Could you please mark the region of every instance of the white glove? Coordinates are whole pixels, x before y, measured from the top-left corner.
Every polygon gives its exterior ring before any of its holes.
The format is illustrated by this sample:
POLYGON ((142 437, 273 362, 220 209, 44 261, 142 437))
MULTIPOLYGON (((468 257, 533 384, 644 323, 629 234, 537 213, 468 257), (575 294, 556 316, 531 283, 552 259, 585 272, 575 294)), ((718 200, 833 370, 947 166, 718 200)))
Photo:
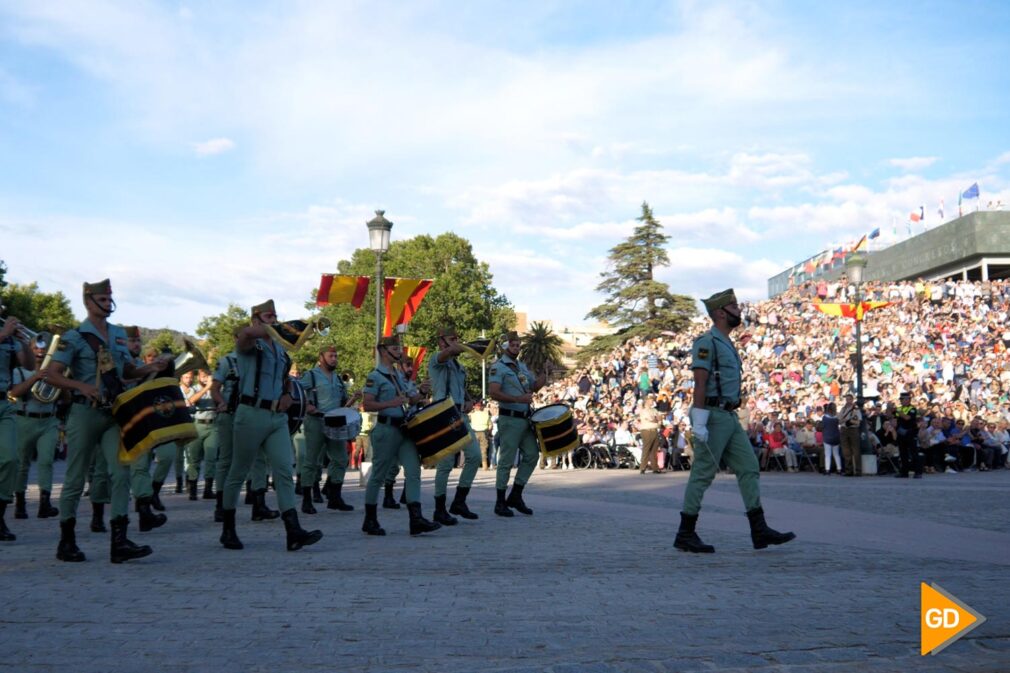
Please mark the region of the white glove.
POLYGON ((707 442, 709 435, 707 424, 708 419, 710 414, 709 410, 692 407, 689 413, 691 424, 693 437, 703 442, 707 442))

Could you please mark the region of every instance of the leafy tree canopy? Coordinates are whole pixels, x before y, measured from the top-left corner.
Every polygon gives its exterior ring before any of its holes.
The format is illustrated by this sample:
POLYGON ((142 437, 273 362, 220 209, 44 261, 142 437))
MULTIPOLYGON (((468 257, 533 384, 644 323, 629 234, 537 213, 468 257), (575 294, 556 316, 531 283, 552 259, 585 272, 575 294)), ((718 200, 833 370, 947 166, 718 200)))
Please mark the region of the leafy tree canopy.
POLYGON ((39 291, 37 283, 28 284, 4 283, 0 288, 0 301, 3 305, 5 315, 15 316, 30 329, 36 331, 52 331, 61 332, 66 329, 76 326, 77 322, 71 310, 69 300, 62 292, 48 293, 39 291))

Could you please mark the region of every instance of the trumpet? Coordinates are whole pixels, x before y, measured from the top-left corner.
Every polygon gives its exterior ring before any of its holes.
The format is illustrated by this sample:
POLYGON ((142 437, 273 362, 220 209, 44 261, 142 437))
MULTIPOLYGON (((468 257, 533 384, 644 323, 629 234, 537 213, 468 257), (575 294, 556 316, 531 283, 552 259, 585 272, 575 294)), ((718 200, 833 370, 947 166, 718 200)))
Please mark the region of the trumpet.
POLYGON ((305 321, 301 320, 293 320, 264 326, 271 339, 288 351, 295 351, 301 348, 308 339, 315 334, 327 336, 332 324, 330 319, 324 316, 316 316, 305 321))
MULTIPOLYGON (((22 324, 19 324, 15 332, 19 340, 26 341, 34 341, 38 346, 41 339, 42 345, 38 347, 44 347, 45 339, 43 334, 30 330, 22 324)), ((8 319, 0 318, 0 330, 4 327, 8 319)), ((0 303, 0 311, 3 311, 3 305, 0 303)))

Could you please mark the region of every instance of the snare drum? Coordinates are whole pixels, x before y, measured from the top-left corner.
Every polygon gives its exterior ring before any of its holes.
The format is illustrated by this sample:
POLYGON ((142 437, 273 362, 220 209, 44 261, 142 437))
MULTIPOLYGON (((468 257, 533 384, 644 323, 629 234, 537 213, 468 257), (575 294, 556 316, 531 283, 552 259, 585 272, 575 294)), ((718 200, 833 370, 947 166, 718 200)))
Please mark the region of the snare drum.
POLYGON ((534 428, 537 439, 542 452, 547 457, 552 457, 574 449, 579 445, 579 438, 571 410, 566 404, 555 404, 538 409, 531 414, 530 421, 534 428))
POLYGON ((423 465, 434 466, 443 459, 462 450, 471 439, 469 431, 460 411, 455 405, 451 397, 446 397, 422 408, 408 418, 404 427, 404 433, 414 441, 423 465))
POLYGON ((339 407, 325 413, 323 417, 323 433, 329 439, 346 441, 355 439, 360 432, 362 423, 361 414, 355 409, 347 407, 339 407))

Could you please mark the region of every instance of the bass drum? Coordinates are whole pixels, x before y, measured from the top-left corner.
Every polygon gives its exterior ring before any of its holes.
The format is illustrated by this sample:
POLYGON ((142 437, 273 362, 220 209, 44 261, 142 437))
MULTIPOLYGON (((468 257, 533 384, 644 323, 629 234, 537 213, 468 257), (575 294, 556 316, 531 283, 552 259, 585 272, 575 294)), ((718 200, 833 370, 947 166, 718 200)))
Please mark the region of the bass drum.
POLYGON ((461 451, 471 440, 470 433, 460 411, 455 405, 451 397, 447 397, 426 406, 409 416, 404 426, 404 433, 412 439, 417 449, 422 464, 429 467, 435 465, 443 459, 461 451))
POLYGON ((299 431, 307 411, 307 397, 305 392, 299 384, 293 382, 290 392, 293 401, 287 410, 289 434, 294 435, 299 431))
POLYGON ((579 438, 571 410, 566 404, 555 404, 538 409, 531 414, 530 421, 533 427, 542 452, 546 457, 552 457, 575 449, 579 444, 579 438))

